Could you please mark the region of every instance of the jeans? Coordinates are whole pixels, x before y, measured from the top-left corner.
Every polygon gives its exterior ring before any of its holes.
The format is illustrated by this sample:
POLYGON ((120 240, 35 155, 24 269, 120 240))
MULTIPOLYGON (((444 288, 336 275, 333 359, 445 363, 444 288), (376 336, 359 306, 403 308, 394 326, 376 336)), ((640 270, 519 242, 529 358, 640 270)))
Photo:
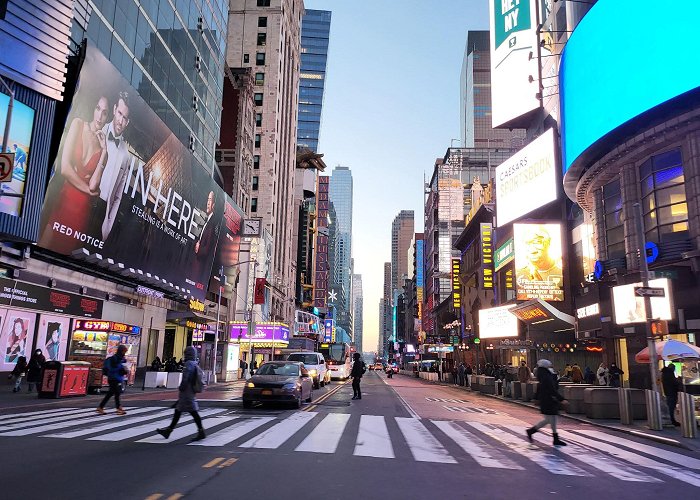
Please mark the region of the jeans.
POLYGON ((353 393, 353 397, 357 398, 361 398, 360 381, 360 377, 354 377, 352 383, 353 393))
MULTIPOLYGON (((202 420, 200 416, 197 411, 189 412, 193 419, 199 431, 203 430, 202 420)), ((175 428, 180 418, 182 412, 176 409, 175 409, 174 413, 173 418, 169 427, 171 430, 175 428)))
POLYGON ((538 430, 548 424, 551 426, 553 433, 557 434, 557 420, 556 415, 545 415, 542 421, 533 426, 533 429, 538 430))
POLYGON ((110 397, 114 396, 116 408, 121 408, 120 400, 120 396, 122 388, 120 381, 114 380, 109 380, 109 390, 99 405, 100 408, 104 408, 110 398, 110 397))
POLYGON ((19 391, 21 388, 21 383, 23 379, 23 376, 19 375, 21 376, 16 376, 15 381, 15 385, 14 387, 16 391, 19 391))

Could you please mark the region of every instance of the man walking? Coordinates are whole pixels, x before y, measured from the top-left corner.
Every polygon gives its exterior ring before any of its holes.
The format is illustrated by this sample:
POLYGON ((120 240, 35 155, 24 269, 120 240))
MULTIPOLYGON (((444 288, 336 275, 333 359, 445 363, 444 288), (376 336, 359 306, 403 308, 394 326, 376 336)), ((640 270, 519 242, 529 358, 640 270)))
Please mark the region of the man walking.
MULTIPOLYGON (((353 395, 352 400, 362 399, 360 385, 360 381, 365 371, 365 365, 361 358, 360 353, 355 352, 353 356, 353 363, 350 375, 352 377, 352 381, 353 395)), ((391 370, 391 367, 388 368, 391 370)))
POLYGON ((115 354, 105 360, 102 373, 108 377, 109 390, 99 405, 96 411, 101 415, 105 414, 104 408, 111 397, 114 396, 117 415, 125 415, 126 411, 121 407, 120 398, 124 378, 128 371, 125 366, 126 361, 125 356, 128 348, 124 345, 119 345, 115 354))
POLYGON ((675 411, 678 398, 679 386, 679 382, 675 375, 675 365, 671 363, 661 370, 661 375, 663 390, 666 397, 666 402, 669 409, 671 423, 675 426, 680 426, 681 424, 675 420, 675 411))

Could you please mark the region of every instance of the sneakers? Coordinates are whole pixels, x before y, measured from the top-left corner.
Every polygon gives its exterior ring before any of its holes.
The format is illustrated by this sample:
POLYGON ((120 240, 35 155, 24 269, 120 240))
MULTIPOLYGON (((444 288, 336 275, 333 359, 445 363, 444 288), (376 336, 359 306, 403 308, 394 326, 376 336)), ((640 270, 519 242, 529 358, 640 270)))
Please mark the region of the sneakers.
POLYGON ((172 429, 168 427, 164 428, 160 428, 156 429, 156 432, 160 435, 166 439, 168 439, 172 431, 172 429))
POLYGON ((203 440, 206 436, 206 434, 203 428, 201 429, 199 429, 198 434, 190 441, 194 442, 203 440))
POLYGON ((559 433, 553 433, 553 446, 566 446, 567 444, 559 439, 558 434, 559 433))
POLYGON ((533 443, 533 440, 532 435, 537 432, 537 430, 533 428, 528 428, 526 431, 528 439, 530 443, 533 443))
POLYGON ((116 413, 118 415, 126 415, 127 413, 122 407, 118 407, 120 408, 117 408, 116 413))
POLYGON ((105 412, 104 408, 100 407, 99 406, 96 410, 96 413, 100 415, 104 415, 105 413, 105 412))

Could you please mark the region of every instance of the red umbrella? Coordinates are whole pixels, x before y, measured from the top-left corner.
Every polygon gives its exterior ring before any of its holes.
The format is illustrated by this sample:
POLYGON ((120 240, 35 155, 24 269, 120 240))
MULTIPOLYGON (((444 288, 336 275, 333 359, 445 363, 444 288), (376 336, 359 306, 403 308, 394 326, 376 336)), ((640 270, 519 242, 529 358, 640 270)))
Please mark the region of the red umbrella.
MULTIPOLYGON (((700 359, 700 347, 671 339, 666 341, 655 342, 657 357, 664 360, 673 361, 683 359, 700 359)), ((635 361, 639 363, 650 363, 649 349, 647 347, 635 355, 635 361)))

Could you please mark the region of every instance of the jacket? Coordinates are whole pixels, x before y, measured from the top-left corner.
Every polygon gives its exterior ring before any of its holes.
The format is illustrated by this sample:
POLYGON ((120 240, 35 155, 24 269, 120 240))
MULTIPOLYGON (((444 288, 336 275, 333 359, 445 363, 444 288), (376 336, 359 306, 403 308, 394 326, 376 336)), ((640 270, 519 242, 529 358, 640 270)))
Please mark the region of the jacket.
POLYGON ((578 365, 576 365, 572 367, 572 372, 571 376, 574 383, 580 383, 584 381, 583 373, 581 369, 578 365))
POLYGON ((661 378, 664 394, 668 397, 676 397, 679 391, 679 385, 678 380, 675 375, 675 370, 671 370, 670 365, 665 367, 661 371, 661 378))
POLYGON ((350 375, 353 378, 361 378, 364 373, 364 369, 365 365, 363 361, 360 359, 356 360, 358 361, 353 362, 353 363, 350 375))
POLYGON ((46 360, 42 353, 39 355, 33 354, 27 366, 28 371, 27 378, 28 383, 35 383, 40 381, 40 377, 42 368, 46 360))
POLYGON ((105 360, 105 366, 107 370, 107 376, 108 380, 112 381, 116 381, 122 383, 126 374, 128 373, 126 368, 124 364, 127 360, 123 357, 119 357, 115 354, 105 360))
POLYGON ((523 366, 521 365, 518 369, 518 378, 519 382, 524 383, 526 383, 530 378, 531 374, 529 368, 526 367, 528 366, 523 366))
POLYGON ((559 403, 565 399, 559 394, 554 374, 547 368, 542 367, 538 367, 536 373, 537 378, 539 383, 537 391, 537 398, 539 401, 541 412, 546 415, 557 415, 559 410, 559 403))

